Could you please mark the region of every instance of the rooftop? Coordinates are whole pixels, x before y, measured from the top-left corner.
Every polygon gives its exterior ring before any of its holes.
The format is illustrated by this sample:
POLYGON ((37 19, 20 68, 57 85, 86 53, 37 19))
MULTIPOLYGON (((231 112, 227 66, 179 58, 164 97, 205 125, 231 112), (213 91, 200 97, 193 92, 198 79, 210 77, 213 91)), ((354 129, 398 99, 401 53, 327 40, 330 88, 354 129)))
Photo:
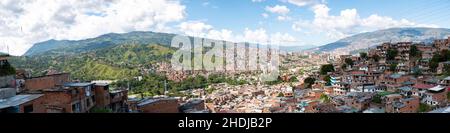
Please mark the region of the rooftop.
POLYGON ((84 87, 89 86, 95 84, 93 83, 67 83, 63 85, 66 87, 84 87))
POLYGON ((428 112, 430 113, 450 113, 450 105, 449 107, 438 109, 428 112))
POLYGON ((433 87, 428 90, 432 91, 440 91, 446 88, 444 87, 439 85, 434 87, 433 87))
POLYGON ((434 87, 434 85, 424 84, 416 84, 412 87, 414 88, 421 89, 429 89, 433 87, 434 87))
POLYGON ((11 107, 17 106, 25 103, 36 99, 44 95, 42 94, 33 94, 31 95, 16 95, 16 96, 5 99, 0 99, 0 109, 11 107))
POLYGON ((370 108, 362 112, 365 113, 385 113, 385 110, 384 109, 374 108, 370 108))
POLYGON ((401 95, 399 94, 388 94, 390 95, 386 95, 386 97, 401 97, 401 95))
POLYGON ((62 75, 69 74, 71 73, 58 73, 54 74, 50 74, 41 76, 32 77, 28 79, 40 78, 45 77, 57 76, 62 75))
POLYGON ((450 80, 450 76, 449 76, 445 78, 443 79, 445 80, 450 80))
POLYGON ((179 100, 175 98, 151 98, 149 99, 145 99, 140 102, 139 103, 137 106, 145 106, 145 105, 154 103, 158 101, 173 100, 179 100))
POLYGON ((404 75, 396 73, 394 74, 389 75, 390 78, 396 79, 401 77, 402 76, 404 75))
POLYGON ((416 83, 410 81, 406 81, 406 82, 401 83, 404 85, 412 85, 416 83))
POLYGON ((408 86, 403 86, 405 87, 400 87, 399 90, 406 91, 411 91, 412 89, 412 88, 408 86))

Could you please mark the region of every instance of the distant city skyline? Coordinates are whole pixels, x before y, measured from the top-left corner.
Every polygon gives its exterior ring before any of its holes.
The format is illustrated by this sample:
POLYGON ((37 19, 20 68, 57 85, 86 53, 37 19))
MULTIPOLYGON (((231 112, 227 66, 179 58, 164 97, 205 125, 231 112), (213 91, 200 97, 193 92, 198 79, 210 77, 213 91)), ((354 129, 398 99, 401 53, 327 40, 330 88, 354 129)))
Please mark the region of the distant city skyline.
MULTIPOLYGON (((0 39, 0 45, 8 45, 10 54, 21 55, 33 44, 51 39, 64 40, 76 40, 90 38, 109 33, 122 33, 134 31, 151 31, 172 33, 241 42, 266 42, 270 40, 280 41, 284 45, 314 45, 318 46, 333 42, 345 37, 360 33, 395 27, 423 27, 450 28, 450 3, 446 0, 363 0, 271 0, 242 0, 238 1, 220 0, 153 0, 149 1, 139 0, 101 0, 95 1, 81 0, 2 0, 0 4, 0 39)), ((5 48, 0 48, 0 51, 5 52, 5 48)))

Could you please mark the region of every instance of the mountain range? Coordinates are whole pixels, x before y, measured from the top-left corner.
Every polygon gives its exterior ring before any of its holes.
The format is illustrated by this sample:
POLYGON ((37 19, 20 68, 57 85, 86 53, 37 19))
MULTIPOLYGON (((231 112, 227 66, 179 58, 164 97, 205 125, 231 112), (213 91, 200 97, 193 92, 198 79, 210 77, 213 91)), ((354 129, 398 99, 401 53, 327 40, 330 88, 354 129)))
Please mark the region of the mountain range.
POLYGON ((320 52, 331 52, 335 51, 346 52, 356 51, 358 50, 370 48, 381 44, 385 42, 418 42, 431 43, 433 40, 446 38, 450 36, 450 29, 438 28, 390 28, 392 29, 378 30, 380 31, 368 32, 359 34, 344 38, 335 42, 314 48, 312 50, 320 52))
POLYGON ((162 45, 169 46, 175 34, 148 32, 135 31, 133 32, 122 34, 113 33, 102 35, 98 37, 89 39, 72 41, 73 40, 51 40, 35 44, 23 55, 26 56, 33 56, 46 53, 46 54, 50 54, 47 52, 56 53, 64 53, 68 54, 73 53, 78 53, 90 51, 99 49, 110 48, 118 45, 129 44, 158 44, 162 45))
MULTIPOLYGON (((306 49, 318 52, 334 52, 332 51, 349 52, 365 49, 379 45, 385 42, 402 42, 407 41, 431 43, 433 40, 438 39, 447 38, 450 34, 450 29, 438 28, 393 28, 389 29, 363 33, 344 38, 335 42, 317 47, 311 45, 299 46, 280 46, 279 49, 286 52, 298 52, 306 49)), ((157 44, 165 46, 169 46, 172 39, 176 34, 149 32, 136 31, 122 34, 113 33, 107 34, 95 38, 73 41, 75 40, 51 40, 35 44, 23 55, 26 56, 33 56, 41 54, 56 54, 61 53, 68 54, 81 53, 94 50, 114 47, 123 44, 157 44)))
MULTIPOLYGON (((81 53, 100 49, 109 48, 120 45, 127 44, 157 44, 165 46, 170 46, 172 39, 176 34, 163 33, 151 32, 136 31, 134 32, 126 33, 122 34, 112 33, 99 36, 99 37, 82 40, 50 40, 34 44, 23 56, 34 56, 42 54, 68 54, 81 53)), ((304 45, 306 46, 279 46, 279 50, 287 52, 298 52, 302 50, 309 49, 316 46, 304 45)), ((190 37, 192 41, 193 37, 190 37)))

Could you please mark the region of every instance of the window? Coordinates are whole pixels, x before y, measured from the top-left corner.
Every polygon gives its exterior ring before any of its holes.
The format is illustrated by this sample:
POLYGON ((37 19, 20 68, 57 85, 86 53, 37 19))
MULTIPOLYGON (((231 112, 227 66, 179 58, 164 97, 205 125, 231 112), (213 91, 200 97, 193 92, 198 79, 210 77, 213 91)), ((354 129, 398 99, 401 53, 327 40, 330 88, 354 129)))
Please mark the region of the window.
POLYGON ((33 104, 25 106, 24 107, 24 113, 32 113, 33 111, 33 104))
POLYGON ((91 95, 92 102, 95 103, 96 102, 95 95, 93 95, 92 97, 91 95))
POLYGON ((75 113, 79 113, 81 111, 80 107, 81 109, 81 105, 79 102, 72 105, 72 111, 75 113))

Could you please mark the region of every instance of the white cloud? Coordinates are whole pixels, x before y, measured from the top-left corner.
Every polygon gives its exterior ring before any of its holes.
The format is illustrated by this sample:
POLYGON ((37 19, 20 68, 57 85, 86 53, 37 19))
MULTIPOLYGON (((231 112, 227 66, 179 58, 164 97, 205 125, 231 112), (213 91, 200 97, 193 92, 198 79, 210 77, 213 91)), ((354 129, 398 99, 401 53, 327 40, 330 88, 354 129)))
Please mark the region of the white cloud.
MULTIPOLYGON (((296 38, 287 33, 281 33, 279 32, 272 34, 269 35, 265 29, 263 28, 253 29, 245 28, 245 29, 241 34, 237 34, 230 30, 226 29, 217 30, 212 28, 209 30, 199 30, 204 32, 200 33, 197 33, 197 37, 202 37, 212 39, 229 41, 236 42, 243 42, 256 43, 265 44, 269 42, 274 43, 278 43, 281 45, 287 45, 292 44, 296 42, 298 42, 296 38)), ((203 25, 208 25, 206 24, 200 24, 203 25)))
POLYGON ((243 34, 243 37, 244 41, 252 43, 265 43, 267 42, 269 38, 267 34, 265 29, 261 28, 255 30, 251 30, 247 28, 246 28, 243 34))
POLYGON ((264 0, 252 0, 252 2, 262 2, 266 0, 264 0))
POLYGON ((291 20, 291 17, 287 16, 279 16, 278 15, 277 20, 282 21, 286 21, 291 20))
POLYGON ((235 41, 235 37, 233 36, 233 32, 229 30, 225 29, 221 29, 223 30, 210 30, 207 35, 206 38, 220 40, 231 41, 235 41))
POLYGON ((291 44, 297 42, 297 39, 289 34, 287 33, 283 33, 285 34, 278 32, 276 33, 271 35, 271 42, 279 43, 284 44, 291 44))
POLYGON ((287 2, 293 4, 297 6, 303 7, 304 6, 315 4, 317 4, 321 2, 322 1, 316 0, 284 0, 282 1, 287 2))
POLYGON ((202 6, 206 6, 205 7, 211 4, 208 2, 204 2, 203 1, 202 6))
POLYGON ((179 25, 178 26, 180 29, 180 31, 187 35, 192 36, 205 36, 204 34, 206 33, 214 27, 212 26, 199 21, 189 21, 187 22, 183 22, 179 25))
POLYGON ((289 13, 290 11, 290 9, 285 6, 276 5, 272 7, 268 6, 264 9, 269 12, 278 14, 283 15, 285 15, 289 13))
POLYGON ((336 39, 338 39, 365 31, 370 31, 389 28, 396 27, 410 27, 414 26, 427 27, 437 27, 433 25, 417 24, 406 19, 396 20, 390 17, 384 16, 380 16, 375 14, 370 16, 366 18, 361 18, 358 13, 356 9, 346 9, 341 11, 339 15, 335 16, 329 14, 330 9, 324 4, 317 4, 311 8, 315 15, 313 21, 309 21, 301 20, 293 23, 292 28, 297 31, 307 32, 324 33, 329 37, 336 39))
MULTIPOLYGON (((292 18, 287 15, 290 11, 290 9, 285 6, 276 5, 272 7, 268 6, 265 9, 266 11, 276 14, 280 15, 278 17, 277 15, 277 20, 281 21, 285 21, 292 20, 290 19, 292 18)), ((268 14, 263 14, 263 17, 266 18, 268 17, 268 14)))
POLYGON ((264 16, 262 17, 264 18, 268 18, 270 16, 266 13, 264 13, 260 15, 264 16))
POLYGON ((173 22, 178 22, 184 19, 186 15, 184 6, 177 0, 152 0, 148 1, 140 0, 98 0, 94 1, 90 0, 2 0, 0 4, 0 31, 0 42, 9 43, 10 51, 12 55, 22 55, 32 44, 50 39, 83 39, 113 32, 121 33, 126 32, 143 30, 164 31, 166 32, 172 30, 167 25, 173 22))

